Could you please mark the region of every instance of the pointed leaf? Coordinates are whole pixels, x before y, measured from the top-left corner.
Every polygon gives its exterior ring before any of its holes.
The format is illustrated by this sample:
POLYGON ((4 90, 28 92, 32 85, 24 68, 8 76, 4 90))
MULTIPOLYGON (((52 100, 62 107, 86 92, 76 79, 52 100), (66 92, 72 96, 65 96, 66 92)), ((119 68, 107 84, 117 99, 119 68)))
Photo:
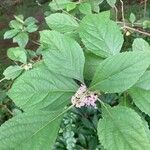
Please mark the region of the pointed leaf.
POLYGON ((148 135, 150 133, 147 125, 145 126, 142 120, 138 114, 136 112, 129 108, 121 106, 119 106, 112 108, 108 108, 107 113, 104 114, 104 118, 99 120, 98 127, 98 134, 100 142, 101 142, 105 149, 110 150, 146 150, 150 149, 150 139, 148 135))
POLYGON ((23 32, 20 33, 16 36, 13 38, 13 41, 14 43, 17 42, 19 46, 23 48, 27 45, 29 38, 27 33, 23 32))
POLYGON ((18 32, 19 34, 19 30, 15 29, 10 30, 6 31, 4 35, 4 39, 8 39, 13 38, 18 32))
POLYGON ((150 117, 150 90, 146 90, 141 88, 135 87, 132 88, 128 91, 131 96, 133 99, 133 101, 138 108, 143 112, 149 115, 150 117))
POLYGON ((83 14, 88 15, 86 14, 91 14, 92 12, 92 8, 90 3, 81 3, 79 6, 79 11, 83 14))
POLYGON ((15 61, 19 61, 25 64, 27 61, 27 57, 26 53, 24 49, 19 47, 14 47, 16 48, 9 48, 7 52, 7 55, 10 59, 15 61))
POLYGON ((144 39, 140 38, 136 38, 133 43, 132 47, 133 51, 150 51, 150 47, 148 43, 148 41, 147 43, 144 39))
POLYGON ((80 27, 80 31, 79 33, 82 40, 86 48, 93 53, 102 57, 108 57, 112 55, 114 55, 120 52, 123 42, 123 35, 122 35, 120 30, 116 23, 110 20, 109 19, 109 13, 107 12, 103 12, 99 14, 95 14, 87 15, 81 22, 80 27))
POLYGON ((116 3, 116 0, 107 0, 107 3, 112 7, 114 7, 116 3))
POLYGON ((137 87, 147 90, 150 90, 150 71, 146 71, 138 81, 134 86, 137 87))
POLYGON ((98 56, 91 53, 86 52, 85 55, 85 61, 84 74, 84 78, 87 80, 92 80, 98 66, 104 59, 98 56))
POLYGON ((65 9, 66 8, 68 4, 73 3, 71 1, 73 0, 52 0, 52 3, 51 1, 49 5, 51 9, 55 11, 65 9))
POLYGON ((0 149, 3 150, 8 150, 12 149, 19 150, 26 150, 30 149, 35 150, 39 150, 44 148, 44 150, 48 150, 52 149, 52 147, 56 139, 60 124, 61 118, 61 116, 59 116, 60 112, 61 111, 57 112, 37 111, 33 111, 35 112, 31 112, 20 114, 14 117, 8 121, 3 124, 0 128, 0 149))
POLYGON ((57 13, 53 14, 49 15, 51 16, 46 17, 46 22, 51 29, 64 33, 66 32, 70 32, 75 30, 77 29, 79 25, 77 21, 73 18, 73 16, 61 13, 57 13))
POLYGON ((51 31, 45 30, 40 33, 41 38, 40 41, 42 44, 47 46, 47 50, 43 51, 43 55, 44 61, 48 68, 52 71, 58 74, 64 75, 64 76, 76 79, 82 81, 83 81, 83 71, 85 59, 84 56, 83 51, 79 44, 74 40, 69 37, 66 36, 55 31, 51 31))
POLYGON ((8 80, 12 79, 12 80, 19 76, 23 70, 23 68, 17 65, 13 66, 10 66, 5 69, 3 73, 3 75, 6 77, 4 78, 8 80))
POLYGON ((23 110, 34 109, 38 109, 47 108, 53 110, 55 110, 59 108, 62 108, 67 105, 70 101, 71 96, 73 95, 78 88, 77 84, 71 79, 58 75, 55 74, 51 72, 42 64, 41 65, 31 70, 26 72, 18 78, 17 79, 10 90, 8 92, 8 96, 15 102, 17 106, 21 107, 23 110))
POLYGON ((148 67, 150 62, 150 53, 148 52, 124 52, 108 58, 103 61, 98 67, 92 82, 91 85, 91 89, 96 90, 102 90, 102 91, 111 93, 122 92, 128 89, 136 83, 140 77, 141 77, 148 67))

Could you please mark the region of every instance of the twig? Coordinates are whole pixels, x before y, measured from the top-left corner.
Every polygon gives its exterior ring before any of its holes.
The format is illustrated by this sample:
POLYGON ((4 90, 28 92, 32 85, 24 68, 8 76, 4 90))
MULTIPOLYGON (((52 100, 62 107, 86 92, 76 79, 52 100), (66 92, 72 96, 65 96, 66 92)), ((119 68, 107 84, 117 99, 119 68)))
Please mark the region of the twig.
MULTIPOLYGON (((142 23, 133 23, 134 26, 137 26, 142 27, 142 23)), ((123 22, 119 21, 115 22, 118 24, 124 24, 123 22)), ((126 22, 125 23, 127 25, 132 25, 132 23, 126 22)))
POLYGON ((116 21, 118 21, 118 10, 116 6, 114 6, 115 13, 116 17, 116 21))
POLYGON ((137 32, 143 34, 147 36, 150 36, 150 33, 145 32, 131 27, 125 25, 123 28, 131 30, 135 32, 137 32))
POLYGON ((13 116, 13 114, 9 108, 5 105, 4 104, 4 108, 13 116))
POLYGON ((122 0, 120 0, 121 4, 122 16, 123 25, 125 26, 125 22, 124 9, 124 4, 122 0))
POLYGON ((8 113, 9 112, 13 117, 13 114, 9 108, 8 109, 7 105, 0 104, 0 107, 6 109, 8 113))
POLYGON ((144 3, 144 19, 146 17, 147 5, 147 0, 145 0, 144 3))
POLYGON ((0 81, 0 83, 6 79, 4 78, 3 77, 0 81))
POLYGON ((35 44, 40 46, 41 44, 35 41, 31 40, 31 42, 35 44))

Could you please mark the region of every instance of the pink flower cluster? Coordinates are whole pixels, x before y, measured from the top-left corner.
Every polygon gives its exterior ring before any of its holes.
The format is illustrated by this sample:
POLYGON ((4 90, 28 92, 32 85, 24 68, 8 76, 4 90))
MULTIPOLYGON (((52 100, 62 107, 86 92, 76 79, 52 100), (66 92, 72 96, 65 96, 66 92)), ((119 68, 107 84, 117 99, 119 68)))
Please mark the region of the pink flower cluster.
POLYGON ((85 85, 81 85, 80 87, 72 98, 71 101, 74 106, 78 108, 81 108, 83 106, 92 106, 96 108, 96 104, 95 104, 98 98, 98 95, 96 93, 89 91, 88 90, 86 86, 85 85))

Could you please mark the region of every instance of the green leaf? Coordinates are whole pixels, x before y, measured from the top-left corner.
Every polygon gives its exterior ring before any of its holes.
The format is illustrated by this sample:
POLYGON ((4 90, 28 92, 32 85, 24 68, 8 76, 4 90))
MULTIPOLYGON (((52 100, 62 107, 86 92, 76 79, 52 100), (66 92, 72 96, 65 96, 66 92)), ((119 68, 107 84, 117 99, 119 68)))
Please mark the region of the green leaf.
POLYGON ((19 61, 25 64, 27 62, 27 58, 26 53, 24 49, 19 47, 15 47, 17 48, 9 48, 7 52, 7 56, 12 60, 17 61, 19 61))
POLYGON ((18 32, 19 34, 19 30, 15 29, 10 30, 6 31, 4 35, 4 39, 8 39, 13 38, 18 32))
POLYGON ((10 66, 5 69, 3 73, 3 75, 6 77, 4 78, 8 80, 12 79, 12 80, 19 76, 23 70, 23 68, 17 65, 13 66, 10 66))
POLYGON ((60 122, 62 118, 60 115, 60 111, 53 112, 45 111, 30 111, 30 112, 17 115, 8 121, 3 124, 0 128, 0 149, 3 150, 9 150, 13 149, 18 150, 28 150, 30 149, 35 150, 39 150, 44 148, 44 150, 48 150, 52 149, 52 147, 56 139, 58 132, 60 124, 60 122))
POLYGON ((73 78, 79 80, 83 82, 83 74, 84 64, 85 60, 82 48, 80 46, 75 40, 71 39, 71 38, 59 33, 60 32, 46 30, 41 32, 40 33, 40 41, 42 44, 47 46, 47 50, 43 51, 43 55, 44 61, 47 66, 49 69, 50 70, 58 74, 63 75, 67 77, 73 78))
POLYGON ((15 20, 11 20, 13 21, 10 21, 9 25, 11 28, 18 29, 22 29, 23 28, 23 24, 22 24, 19 22, 15 20))
POLYGON ((88 0, 91 5, 92 9, 92 11, 97 12, 95 13, 99 13, 100 9, 99 5, 105 0, 88 0))
POLYGON ((132 46, 133 51, 150 51, 150 45, 149 47, 148 41, 147 43, 144 39, 140 38, 136 38, 133 43, 132 46))
POLYGON ((55 11, 65 9, 66 8, 68 4, 72 3, 71 0, 53 0, 52 3, 51 1, 49 5, 51 9, 55 11))
POLYGON ((143 23, 143 28, 145 29, 149 29, 150 27, 150 21, 148 20, 144 20, 143 23))
POLYGON ((17 78, 12 86, 12 88, 8 91, 8 95, 16 104, 18 106, 24 110, 26 111, 29 109, 45 109, 47 108, 51 110, 56 110, 64 107, 69 103, 72 96, 78 88, 77 84, 71 79, 55 74, 49 71, 45 65, 41 64, 41 65, 29 71, 27 71, 22 75, 18 78, 17 78))
POLYGON ((100 119, 98 125, 98 133, 99 139, 104 148, 108 150, 146 150, 150 149, 150 139, 148 136, 149 133, 147 133, 147 131, 149 132, 149 130, 147 125, 145 125, 139 115, 133 110, 129 108, 121 106, 116 106, 118 107, 111 108, 107 108, 107 112, 105 112, 103 119, 100 119))
POLYGON ((115 7, 116 1, 117 0, 107 0, 107 2, 111 7, 115 7))
POLYGON ((38 23, 38 21, 33 17, 28 17, 24 22, 25 25, 35 25, 33 24, 38 23))
POLYGON ((32 25, 28 25, 26 28, 26 31, 30 33, 34 32, 38 30, 38 26, 35 24, 30 24, 32 25))
POLYGON ((49 15, 51 16, 46 17, 46 22, 51 29, 64 33, 66 32, 70 32, 75 30, 77 29, 79 25, 77 21, 73 18, 74 17, 66 14, 60 13, 56 13, 54 14, 49 15))
POLYGON ((85 80, 92 80, 93 77, 96 71, 96 69, 98 66, 104 59, 98 56, 91 53, 87 53, 86 51, 85 56, 85 63, 84 72, 84 76, 85 80))
POLYGON ((148 67, 150 62, 150 53, 146 52, 124 52, 108 58, 103 61, 98 67, 92 82, 91 85, 91 89, 96 90, 101 90, 104 92, 114 93, 118 92, 122 92, 128 89, 135 84, 138 80, 144 73, 148 67))
POLYGON ((77 6, 75 2, 73 2, 66 5, 66 10, 69 11, 70 11, 76 8, 76 6, 77 6))
POLYGON ((132 88, 128 91, 131 96, 133 99, 133 101, 138 108, 143 112, 149 115, 150 117, 150 90, 146 90, 141 88, 135 87, 132 88))
POLYGON ((27 33, 23 32, 20 33, 16 36, 13 38, 13 42, 17 42, 19 46, 23 48, 27 45, 29 38, 27 33))
POLYGON ((108 19, 110 14, 109 12, 103 12, 99 14, 94 14, 88 15, 81 21, 79 34, 86 48, 93 53, 97 55, 105 58, 106 57, 110 57, 108 56, 114 55, 120 52, 123 42, 123 35, 122 35, 120 30, 116 23, 108 19))
POLYGON ((150 90, 150 71, 146 71, 143 75, 138 81, 139 82, 135 82, 137 83, 133 86, 138 87, 146 90, 150 90))
POLYGON ((92 13, 92 8, 90 4, 91 3, 81 3, 79 6, 79 11, 83 14, 87 14, 85 15, 90 14, 92 13))
POLYGON ((136 16, 132 13, 130 15, 129 21, 133 24, 136 20, 136 16))

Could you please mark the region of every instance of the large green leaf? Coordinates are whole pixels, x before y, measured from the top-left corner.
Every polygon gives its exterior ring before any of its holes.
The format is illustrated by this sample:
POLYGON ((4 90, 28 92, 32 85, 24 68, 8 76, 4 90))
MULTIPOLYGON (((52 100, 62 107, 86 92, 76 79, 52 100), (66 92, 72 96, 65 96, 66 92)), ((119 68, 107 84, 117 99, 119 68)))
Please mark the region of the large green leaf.
POLYGON ((150 149, 150 139, 148 135, 149 134, 149 130, 147 125, 145 125, 140 117, 136 112, 129 108, 121 106, 119 106, 112 108, 108 108, 104 115, 103 119, 100 119, 98 125, 98 133, 99 139, 102 144, 106 150, 146 150, 150 149))
POLYGON ((150 71, 149 70, 145 72, 134 86, 137 87, 147 90, 150 90, 150 71))
POLYGON ((139 109, 143 112, 149 115, 150 117, 150 90, 146 90, 141 88, 135 87, 132 88, 128 91, 131 96, 132 97, 134 102, 139 109))
POLYGON ((99 65, 104 59, 98 56, 91 53, 85 52, 85 63, 84 72, 84 76, 85 80, 92 80, 93 77, 96 71, 96 69, 99 65))
POLYGON ((40 33, 40 42, 48 47, 48 49, 43 52, 43 55, 44 61, 48 68, 52 71, 58 74, 59 74, 72 78, 82 81, 83 81, 83 72, 84 64, 85 60, 82 48, 80 46, 75 40, 71 39, 71 38, 59 33, 60 32, 45 30, 40 33))
POLYGON ((23 110, 34 109, 38 109, 47 108, 47 107, 52 110, 55 110, 63 107, 70 102, 71 97, 78 88, 76 84, 72 79, 57 75, 51 72, 42 64, 40 66, 33 69, 34 70, 28 71, 26 72, 17 79, 10 90, 8 92, 8 96, 15 102, 17 106, 21 107, 23 110))
POLYGON ((103 61, 98 67, 92 82, 90 88, 94 90, 101 90, 105 92, 113 93, 118 92, 122 92, 128 89, 136 83, 140 77, 141 77, 148 67, 150 62, 150 53, 148 52, 124 52, 108 58, 103 61))
POLYGON ((123 42, 123 36, 116 23, 110 20, 109 17, 108 12, 103 12, 99 14, 95 14, 87 15, 81 22, 80 27, 80 31, 79 33, 82 40, 86 48, 93 53, 102 57, 107 57, 113 55, 114 55, 120 52, 123 42))
POLYGON ((39 111, 35 111, 31 112, 20 114, 6 122, 0 127, 0 149, 3 150, 30 150, 28 149, 37 150, 42 150, 40 149, 48 150, 52 149, 52 147, 56 139, 60 124, 61 118, 61 116, 59 116, 60 112, 55 111, 57 112, 39 111))
POLYGON ((133 43, 132 46, 133 51, 150 51, 150 45, 149 47, 148 41, 147 43, 144 39, 140 38, 136 38, 133 43))
POLYGON ((57 13, 53 14, 49 15, 51 16, 46 17, 46 22, 51 29, 64 33, 66 32, 70 32, 75 30, 77 29, 79 25, 77 21, 71 16, 66 14, 60 13, 57 13))

